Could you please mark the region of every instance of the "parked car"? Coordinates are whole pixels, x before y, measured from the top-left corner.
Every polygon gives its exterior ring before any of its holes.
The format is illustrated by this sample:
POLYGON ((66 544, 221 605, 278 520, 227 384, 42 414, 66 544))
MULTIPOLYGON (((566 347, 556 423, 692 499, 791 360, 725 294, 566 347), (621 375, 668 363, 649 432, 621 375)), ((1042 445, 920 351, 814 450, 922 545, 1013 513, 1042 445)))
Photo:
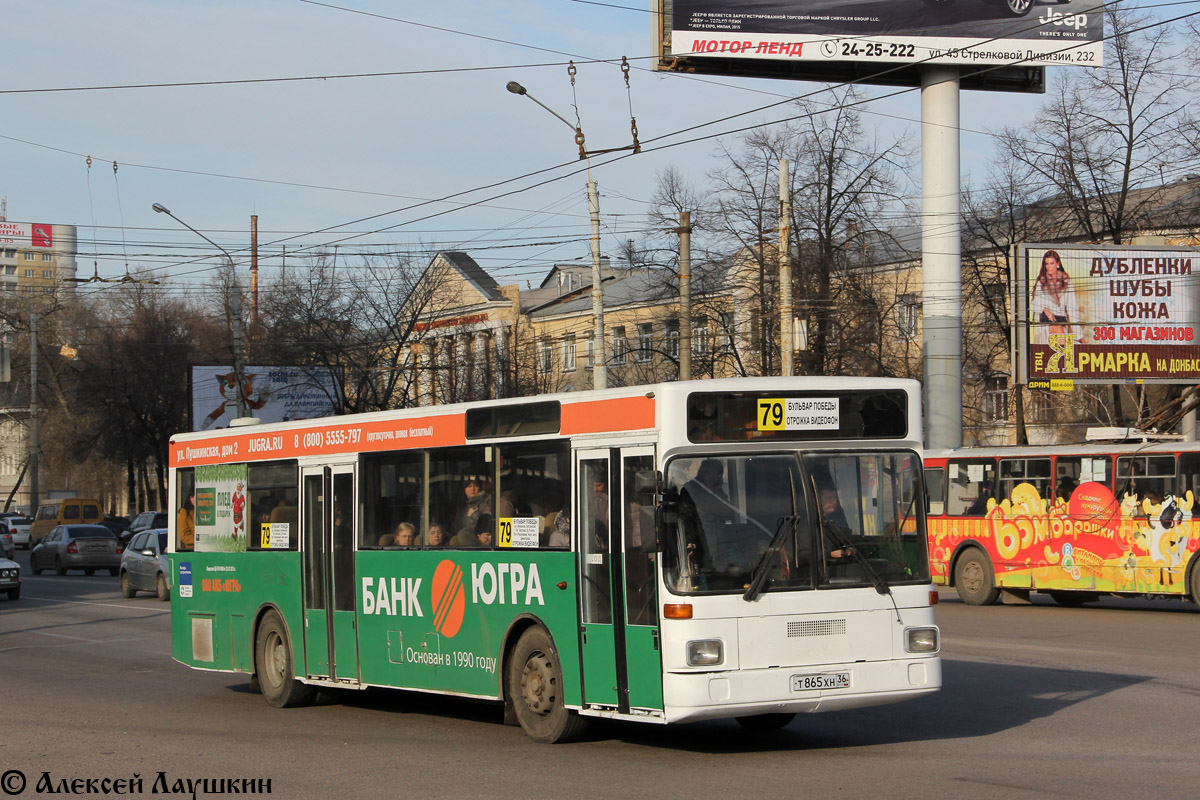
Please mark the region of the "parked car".
POLYGON ((5 529, 0 529, 0 556, 9 559, 13 558, 15 554, 15 546, 13 536, 5 529))
POLYGON ((6 531, 11 534, 13 542, 16 547, 30 548, 31 530, 32 519, 22 515, 14 515, 0 519, 0 532, 6 531))
POLYGON ((20 595, 20 567, 17 562, 7 559, 0 559, 0 590, 6 593, 10 601, 14 601, 18 599, 20 595))
POLYGON ((170 598, 170 572, 167 553, 168 531, 163 527, 140 532, 134 535, 122 556, 120 570, 120 583, 123 596, 127 598, 133 598, 137 591, 155 592, 160 600, 167 602, 170 598))
POLYGON ((127 517, 122 516, 108 515, 99 523, 107 527, 116 535, 120 538, 121 534, 129 529, 131 522, 127 517))
POLYGON ((126 531, 120 534, 121 541, 127 545, 134 535, 145 530, 167 527, 167 515, 164 511, 142 511, 136 516, 126 531))
POLYGON ((30 556, 30 571, 37 576, 45 569, 53 568, 58 575, 64 575, 70 569, 83 570, 86 575, 92 575, 98 569, 106 569, 114 576, 119 574, 121 558, 124 548, 109 529, 97 524, 80 524, 76 525, 61 525, 54 528, 32 549, 30 556))

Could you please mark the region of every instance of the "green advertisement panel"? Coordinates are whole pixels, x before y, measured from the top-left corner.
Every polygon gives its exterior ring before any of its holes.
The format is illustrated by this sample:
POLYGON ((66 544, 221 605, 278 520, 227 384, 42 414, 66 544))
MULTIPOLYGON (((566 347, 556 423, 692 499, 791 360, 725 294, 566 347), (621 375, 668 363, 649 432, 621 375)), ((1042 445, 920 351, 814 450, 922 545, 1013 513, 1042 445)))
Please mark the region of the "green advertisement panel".
POLYGON ((247 464, 197 466, 195 470, 196 489, 195 548, 196 552, 244 552, 247 548, 247 464))

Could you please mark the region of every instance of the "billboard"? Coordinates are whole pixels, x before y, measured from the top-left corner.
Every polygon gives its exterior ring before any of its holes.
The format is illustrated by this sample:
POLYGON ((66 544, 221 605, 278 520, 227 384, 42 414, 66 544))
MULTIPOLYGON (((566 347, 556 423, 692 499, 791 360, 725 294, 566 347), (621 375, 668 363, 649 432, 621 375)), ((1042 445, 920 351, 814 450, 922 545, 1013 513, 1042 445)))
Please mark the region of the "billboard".
POLYGON ((45 223, 24 223, 0 221, 0 245, 7 245, 25 248, 53 248, 53 225, 45 223))
MULTIPOLYGON (((244 396, 248 414, 268 423, 333 415, 341 404, 341 379, 336 369, 322 367, 246 366, 243 371, 244 396)), ((208 430, 229 427, 229 421, 237 415, 236 375, 232 366, 192 366, 192 430, 208 430)))
POLYGON ((662 8, 668 16, 663 19, 663 56, 693 59, 768 60, 835 66, 840 62, 870 63, 882 72, 895 65, 934 64, 969 65, 1058 65, 1101 66, 1103 59, 1104 3, 1099 0, 1069 0, 1065 3, 1028 0, 794 0, 790 2, 759 0, 654 0, 651 8, 662 8))
POLYGON ((1016 248, 1015 356, 1021 382, 1036 388, 1056 388, 1051 383, 1110 383, 1117 382, 1200 383, 1200 249, 1183 247, 1023 244, 1016 248))

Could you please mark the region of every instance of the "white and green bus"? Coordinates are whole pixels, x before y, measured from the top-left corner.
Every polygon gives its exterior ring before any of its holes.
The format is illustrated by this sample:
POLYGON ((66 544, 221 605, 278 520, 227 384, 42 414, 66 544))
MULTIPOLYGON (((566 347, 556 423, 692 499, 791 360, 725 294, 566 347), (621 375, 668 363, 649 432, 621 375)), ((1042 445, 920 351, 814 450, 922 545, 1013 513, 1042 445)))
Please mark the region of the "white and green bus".
POLYGON ((899 701, 940 688, 939 638, 927 558, 918 383, 900 380, 851 378, 768 378, 684 382, 412 409, 179 434, 171 442, 173 658, 196 669, 249 673, 271 706, 303 705, 321 688, 391 687, 499 701, 506 719, 542 742, 578 737, 590 717, 665 723, 732 717, 751 729, 779 728, 800 712, 830 711, 899 701))

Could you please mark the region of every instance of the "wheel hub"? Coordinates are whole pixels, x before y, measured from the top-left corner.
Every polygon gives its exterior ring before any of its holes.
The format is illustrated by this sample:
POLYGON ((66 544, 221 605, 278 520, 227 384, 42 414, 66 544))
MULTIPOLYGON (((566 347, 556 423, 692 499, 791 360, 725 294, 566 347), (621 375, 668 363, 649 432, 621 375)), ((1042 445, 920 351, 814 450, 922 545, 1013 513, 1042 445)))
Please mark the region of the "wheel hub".
POLYGON ((535 654, 527 662, 524 669, 522 679, 522 693, 526 704, 531 710, 540 715, 548 714, 552 706, 550 683, 550 666, 539 654, 535 654))

